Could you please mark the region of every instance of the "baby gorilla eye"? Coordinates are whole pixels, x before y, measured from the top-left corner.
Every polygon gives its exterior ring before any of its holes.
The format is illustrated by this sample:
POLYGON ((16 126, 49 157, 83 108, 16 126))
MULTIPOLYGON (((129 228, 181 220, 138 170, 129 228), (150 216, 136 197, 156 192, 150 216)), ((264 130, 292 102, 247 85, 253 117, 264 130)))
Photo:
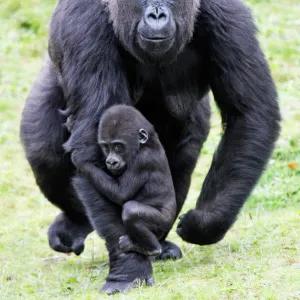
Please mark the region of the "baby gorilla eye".
POLYGON ((109 149, 107 148, 109 148, 108 145, 104 144, 101 144, 101 149, 102 147, 103 152, 107 153, 109 149))
POLYGON ((115 144, 114 147, 114 151, 117 152, 122 152, 124 148, 122 144, 115 144))

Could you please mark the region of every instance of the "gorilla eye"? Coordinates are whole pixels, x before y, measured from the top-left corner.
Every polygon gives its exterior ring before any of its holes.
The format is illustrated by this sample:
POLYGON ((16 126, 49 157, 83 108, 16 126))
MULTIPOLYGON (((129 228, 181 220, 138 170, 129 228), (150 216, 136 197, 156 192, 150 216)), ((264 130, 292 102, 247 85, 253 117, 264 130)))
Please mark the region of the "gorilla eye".
POLYGON ((122 144, 115 144, 114 147, 114 151, 117 152, 122 152, 124 147, 123 146, 122 144))
POLYGON ((108 150, 108 145, 106 144, 102 144, 101 146, 103 151, 107 153, 109 149, 108 150))

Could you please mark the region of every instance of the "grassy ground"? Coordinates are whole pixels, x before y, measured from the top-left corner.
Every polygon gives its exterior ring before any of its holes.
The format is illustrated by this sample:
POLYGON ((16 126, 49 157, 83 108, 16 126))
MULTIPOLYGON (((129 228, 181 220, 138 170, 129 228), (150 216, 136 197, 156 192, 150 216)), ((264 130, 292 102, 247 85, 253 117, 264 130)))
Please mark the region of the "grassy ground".
MULTIPOLYGON (((199 247, 184 243, 172 231, 171 236, 183 249, 184 256, 181 261, 154 264, 155 288, 142 287, 125 295, 111 296, 118 299, 300 299, 300 112, 300 0, 249 0, 260 28, 260 38, 278 87, 284 121, 281 137, 268 169, 243 210, 238 221, 221 243, 208 247, 199 247)), ((93 233, 88 239, 86 249, 82 257, 68 256, 51 251, 47 244, 46 230, 57 212, 42 196, 35 184, 29 167, 25 160, 19 141, 18 132, 21 111, 32 82, 40 67, 47 40, 47 24, 55 4, 54 0, 0 0, 0 167, 0 298, 9 299, 106 299, 104 295, 98 296, 98 289, 103 283, 108 270, 104 243, 93 233)), ((212 153, 219 139, 220 134, 219 117, 215 112, 212 131, 194 175, 192 187, 184 210, 193 207, 210 162, 212 153)))

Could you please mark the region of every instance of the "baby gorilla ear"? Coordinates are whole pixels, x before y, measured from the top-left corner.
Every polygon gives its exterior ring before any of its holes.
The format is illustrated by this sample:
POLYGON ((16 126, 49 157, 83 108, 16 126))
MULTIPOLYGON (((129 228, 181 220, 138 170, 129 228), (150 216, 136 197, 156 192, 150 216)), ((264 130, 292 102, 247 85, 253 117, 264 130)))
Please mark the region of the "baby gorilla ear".
POLYGON ((146 130, 144 129, 140 129, 139 132, 138 137, 140 145, 141 144, 145 144, 148 140, 148 134, 146 130))

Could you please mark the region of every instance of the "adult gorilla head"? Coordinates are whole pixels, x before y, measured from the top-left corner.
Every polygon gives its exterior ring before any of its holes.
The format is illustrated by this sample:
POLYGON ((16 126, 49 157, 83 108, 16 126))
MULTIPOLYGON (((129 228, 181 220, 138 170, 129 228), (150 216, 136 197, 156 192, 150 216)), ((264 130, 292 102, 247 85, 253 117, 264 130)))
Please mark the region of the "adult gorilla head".
POLYGON ((181 52, 188 41, 193 37, 194 25, 200 3, 200 0, 187 0, 183 1, 161 0, 104 0, 108 6, 111 20, 113 24, 114 30, 126 49, 132 53, 138 59, 145 62, 155 62, 173 59, 181 52))

